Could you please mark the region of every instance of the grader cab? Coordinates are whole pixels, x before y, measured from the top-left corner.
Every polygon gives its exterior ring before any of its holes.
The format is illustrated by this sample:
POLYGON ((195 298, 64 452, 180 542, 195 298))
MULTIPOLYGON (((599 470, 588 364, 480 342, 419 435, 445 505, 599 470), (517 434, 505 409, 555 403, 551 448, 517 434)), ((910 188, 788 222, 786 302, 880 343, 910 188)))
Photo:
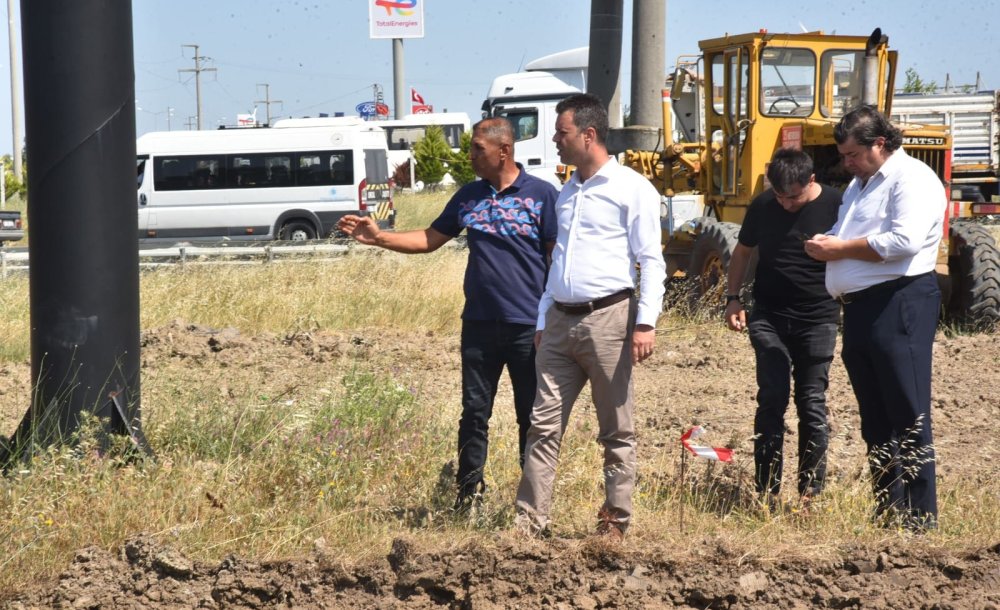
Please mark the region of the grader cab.
MULTIPOLYGON (((818 182, 843 188, 852 177, 843 169, 833 136, 834 126, 847 111, 863 103, 874 104, 887 115, 890 111, 897 56, 879 30, 868 37, 817 34, 773 34, 763 31, 700 41, 701 56, 680 58, 664 92, 664 126, 662 144, 656 151, 626 151, 625 162, 648 177, 664 196, 663 245, 669 275, 691 279, 692 297, 706 303, 716 302, 725 286, 725 274, 746 209, 752 199, 767 189, 765 167, 778 147, 802 148, 814 158, 818 182)), ((954 239, 943 240, 937 268, 953 310, 963 319, 1000 319, 1000 258, 987 231, 955 225, 948 228, 954 239), (969 269, 970 265, 987 266, 986 275, 996 281, 982 285, 983 268, 969 269)), ((921 159, 937 172, 949 193, 951 137, 945 126, 904 126, 904 147, 908 154, 921 159)))

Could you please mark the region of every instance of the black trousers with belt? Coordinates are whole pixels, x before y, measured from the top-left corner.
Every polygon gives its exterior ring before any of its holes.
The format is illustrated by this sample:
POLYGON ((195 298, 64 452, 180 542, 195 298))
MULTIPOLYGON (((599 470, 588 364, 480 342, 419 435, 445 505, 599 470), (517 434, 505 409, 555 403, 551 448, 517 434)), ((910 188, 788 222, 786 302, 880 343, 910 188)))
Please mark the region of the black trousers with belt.
POLYGON ((929 273, 880 284, 855 295, 848 295, 849 301, 844 304, 842 357, 859 405, 862 433, 867 446, 876 500, 876 515, 898 514, 909 526, 928 527, 936 524, 937 512, 934 452, 930 410, 932 359, 932 347, 939 311, 941 296, 935 275, 929 273))
POLYGON ((484 490, 484 470, 487 459, 489 425, 502 372, 506 366, 512 385, 516 418, 519 430, 519 460, 523 464, 526 438, 537 385, 535 368, 534 325, 491 321, 464 320, 461 334, 462 386, 462 414, 459 422, 458 441, 458 463, 457 480, 460 500, 484 490))

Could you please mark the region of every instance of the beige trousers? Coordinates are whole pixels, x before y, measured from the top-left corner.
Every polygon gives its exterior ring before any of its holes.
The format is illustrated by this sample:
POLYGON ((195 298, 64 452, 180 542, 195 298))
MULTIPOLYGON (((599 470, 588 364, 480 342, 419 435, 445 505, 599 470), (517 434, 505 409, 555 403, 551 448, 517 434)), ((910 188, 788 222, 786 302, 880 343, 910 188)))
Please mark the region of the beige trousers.
POLYGON ((517 492, 516 507, 519 521, 527 521, 531 528, 539 531, 548 527, 556 470, 561 442, 574 402, 589 378, 599 428, 597 441, 603 446, 606 500, 599 514, 602 519, 615 523, 623 530, 627 528, 632 512, 632 502, 636 465, 636 443, 633 422, 631 346, 635 315, 635 298, 587 314, 573 315, 564 313, 553 307, 547 312, 545 328, 536 357, 538 386, 527 439, 523 473, 517 492))

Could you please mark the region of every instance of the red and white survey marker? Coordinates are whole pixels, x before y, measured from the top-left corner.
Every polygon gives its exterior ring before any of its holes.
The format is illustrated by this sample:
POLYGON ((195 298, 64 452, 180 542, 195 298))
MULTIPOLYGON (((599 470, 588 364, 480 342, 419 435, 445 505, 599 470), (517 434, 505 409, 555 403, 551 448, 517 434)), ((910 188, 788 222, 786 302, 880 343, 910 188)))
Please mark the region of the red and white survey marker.
POLYGON ((702 426, 694 426, 681 436, 681 444, 694 455, 705 458, 725 462, 732 462, 733 450, 723 447, 708 447, 690 443, 706 432, 702 426))

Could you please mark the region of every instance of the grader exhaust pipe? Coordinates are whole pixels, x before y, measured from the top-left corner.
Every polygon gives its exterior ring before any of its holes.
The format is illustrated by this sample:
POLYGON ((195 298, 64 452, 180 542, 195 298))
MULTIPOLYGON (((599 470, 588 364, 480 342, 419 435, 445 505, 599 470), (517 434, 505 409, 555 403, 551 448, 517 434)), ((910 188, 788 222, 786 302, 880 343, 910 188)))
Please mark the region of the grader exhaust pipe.
POLYGON ((877 105, 879 88, 878 69, 879 65, 877 51, 878 46, 887 42, 887 36, 883 36, 880 28, 876 28, 870 36, 866 44, 865 54, 863 66, 863 71, 862 104, 871 105, 877 105))

